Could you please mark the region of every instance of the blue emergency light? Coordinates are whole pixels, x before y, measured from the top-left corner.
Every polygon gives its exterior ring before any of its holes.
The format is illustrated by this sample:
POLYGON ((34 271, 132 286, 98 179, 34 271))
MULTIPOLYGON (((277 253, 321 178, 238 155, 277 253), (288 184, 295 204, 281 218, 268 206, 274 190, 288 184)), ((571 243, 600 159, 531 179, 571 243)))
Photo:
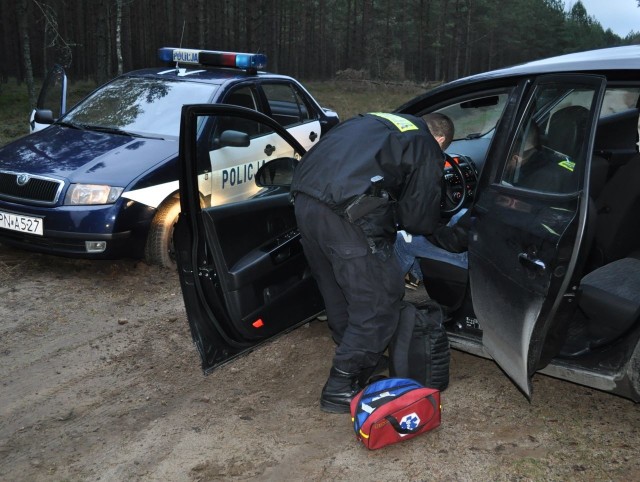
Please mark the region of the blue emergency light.
POLYGON ((267 58, 265 54, 216 51, 176 48, 165 47, 158 50, 159 61, 194 64, 210 66, 227 67, 249 70, 264 70, 266 67, 267 58))

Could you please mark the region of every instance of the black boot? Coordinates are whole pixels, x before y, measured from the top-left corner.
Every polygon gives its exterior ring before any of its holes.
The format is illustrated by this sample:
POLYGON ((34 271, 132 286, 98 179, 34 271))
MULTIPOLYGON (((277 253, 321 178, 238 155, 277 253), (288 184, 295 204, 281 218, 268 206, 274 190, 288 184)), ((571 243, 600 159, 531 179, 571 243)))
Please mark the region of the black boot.
POLYGON ((321 409, 326 412, 333 413, 350 413, 350 403, 353 398, 361 389, 358 381, 359 373, 347 373, 332 366, 328 380, 323 388, 320 400, 321 409))

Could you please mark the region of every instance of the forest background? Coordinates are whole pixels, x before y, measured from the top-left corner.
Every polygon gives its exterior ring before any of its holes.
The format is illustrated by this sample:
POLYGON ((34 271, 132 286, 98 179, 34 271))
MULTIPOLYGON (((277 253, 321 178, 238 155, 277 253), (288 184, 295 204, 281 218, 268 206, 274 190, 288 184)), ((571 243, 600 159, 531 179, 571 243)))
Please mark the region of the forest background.
POLYGON ((267 53, 269 71, 290 75, 306 81, 345 78, 349 80, 373 79, 427 83, 445 81, 504 66, 564 53, 640 42, 640 32, 631 31, 624 39, 602 26, 578 0, 567 10, 562 0, 63 0, 0 0, 0 87, 10 79, 27 84, 29 103, 34 104, 36 93, 34 78, 42 78, 54 62, 63 65, 72 81, 90 81, 100 84, 125 71, 158 65, 157 48, 166 46, 267 53))

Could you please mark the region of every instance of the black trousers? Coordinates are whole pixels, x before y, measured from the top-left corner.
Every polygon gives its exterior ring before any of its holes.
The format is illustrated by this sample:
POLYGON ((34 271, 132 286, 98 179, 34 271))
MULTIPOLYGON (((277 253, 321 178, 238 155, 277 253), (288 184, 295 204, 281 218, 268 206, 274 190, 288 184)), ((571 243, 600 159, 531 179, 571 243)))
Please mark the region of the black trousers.
POLYGON ((375 365, 387 346, 397 326, 404 290, 404 280, 397 258, 393 255, 385 257, 372 253, 362 230, 335 213, 325 204, 303 194, 297 194, 295 202, 295 212, 305 255, 324 300, 328 321, 333 337, 338 344, 332 364, 337 368, 350 373, 357 373, 375 365))

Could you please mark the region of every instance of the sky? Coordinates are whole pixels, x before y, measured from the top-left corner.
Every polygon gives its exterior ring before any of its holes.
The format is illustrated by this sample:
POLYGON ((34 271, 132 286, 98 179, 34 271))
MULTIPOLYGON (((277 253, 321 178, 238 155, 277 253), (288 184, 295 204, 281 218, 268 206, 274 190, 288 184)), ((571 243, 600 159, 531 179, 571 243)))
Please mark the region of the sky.
MULTIPOLYGON (((581 0, 586 9, 588 14, 596 19, 602 26, 605 31, 608 27, 616 34, 623 38, 632 30, 640 33, 640 9, 637 0, 581 0)), ((565 5, 568 11, 577 1, 574 0, 565 0, 565 5)))

